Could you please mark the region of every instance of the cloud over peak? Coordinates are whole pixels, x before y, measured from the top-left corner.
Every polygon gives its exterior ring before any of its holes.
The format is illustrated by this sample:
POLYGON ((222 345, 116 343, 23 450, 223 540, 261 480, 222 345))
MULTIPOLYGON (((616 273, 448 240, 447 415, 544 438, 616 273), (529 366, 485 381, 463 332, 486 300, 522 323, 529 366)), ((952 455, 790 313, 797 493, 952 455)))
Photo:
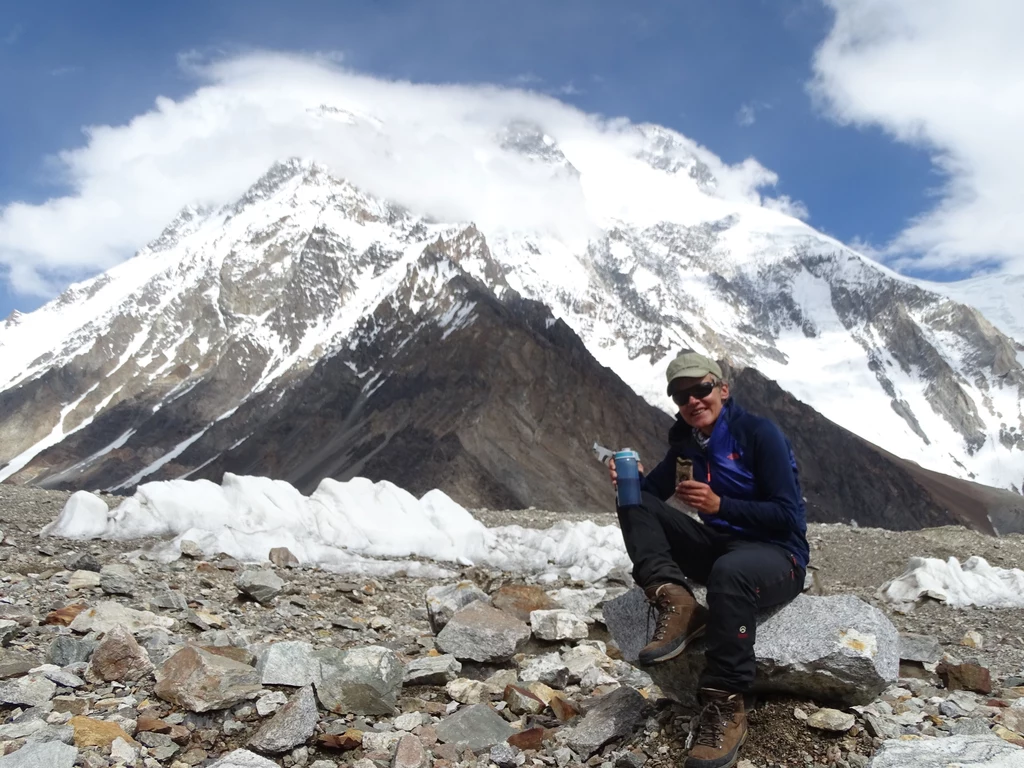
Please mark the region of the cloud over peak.
MULTIPOLYGON (((520 89, 491 86, 424 85, 377 79, 344 70, 335 56, 252 52, 208 61, 192 53, 181 58, 181 68, 198 78, 196 91, 178 101, 158 96, 152 108, 123 125, 88 126, 84 145, 61 152, 55 160, 69 193, 37 205, 15 202, 0 209, 0 266, 15 292, 52 295, 66 284, 121 262, 157 235, 184 205, 218 206, 233 202, 276 161, 294 156, 315 160, 369 192, 426 215, 453 221, 474 221, 486 229, 517 228, 556 232, 563 237, 587 237, 602 216, 615 216, 615 210, 597 210, 585 194, 587 181, 536 159, 538 154, 501 145, 509 124, 536 125, 538 140, 573 148, 584 159, 598 145, 607 156, 632 161, 651 145, 650 130, 621 118, 610 120, 583 112, 552 97, 520 89)), ((717 180, 716 194, 722 199, 802 213, 799 204, 761 199, 760 189, 775 184, 776 176, 751 158, 731 167, 705 148, 676 133, 657 128, 664 151, 698 159, 717 180)))

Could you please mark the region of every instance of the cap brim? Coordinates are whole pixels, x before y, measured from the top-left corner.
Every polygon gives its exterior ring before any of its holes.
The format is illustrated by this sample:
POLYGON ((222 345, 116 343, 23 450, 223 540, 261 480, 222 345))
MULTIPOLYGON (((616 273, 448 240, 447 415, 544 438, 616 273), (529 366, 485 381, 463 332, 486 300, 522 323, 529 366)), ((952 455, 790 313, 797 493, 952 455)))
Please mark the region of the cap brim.
POLYGON ((667 388, 667 393, 670 397, 673 393, 673 385, 676 380, 682 378, 702 378, 709 374, 713 374, 714 372, 701 367, 690 368, 674 373, 673 377, 669 382, 667 388))

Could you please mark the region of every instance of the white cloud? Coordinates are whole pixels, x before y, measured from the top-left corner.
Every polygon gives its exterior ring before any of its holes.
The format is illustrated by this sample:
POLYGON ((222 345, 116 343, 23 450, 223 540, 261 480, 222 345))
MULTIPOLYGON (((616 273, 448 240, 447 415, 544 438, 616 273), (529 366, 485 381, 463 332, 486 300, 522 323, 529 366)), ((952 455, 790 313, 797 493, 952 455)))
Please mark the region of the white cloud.
MULTIPOLYGON (((594 225, 578 179, 501 148, 497 136, 513 120, 535 123, 562 145, 619 147, 623 156, 636 156, 645 141, 639 129, 626 120, 597 118, 542 94, 489 86, 433 86, 380 80, 344 71, 333 56, 250 53, 208 62, 191 53, 182 57, 182 67, 201 79, 195 92, 178 101, 158 96, 152 109, 119 126, 89 126, 83 146, 62 152, 53 160, 70 192, 37 205, 15 202, 0 209, 0 266, 15 292, 51 295, 72 281, 113 266, 153 239, 185 204, 215 206, 233 202, 277 160, 295 156, 315 159, 370 192, 439 219, 475 222, 485 228, 528 227, 580 238, 592 234, 594 225)), ((727 199, 762 204, 759 188, 775 184, 776 176, 751 158, 732 167, 687 138, 674 134, 677 144, 706 164, 718 180, 718 194, 727 199)))
POLYGON ((954 0, 825 0, 835 13, 834 27, 816 52, 811 90, 827 114, 840 123, 861 126, 878 125, 898 140, 928 150, 942 181, 934 206, 914 220, 883 250, 897 267, 973 268, 993 259, 1002 260, 1004 271, 1024 273, 1024 153, 1021 138, 1024 134, 1024 4, 1018 0, 987 0, 983 4, 954 0))
POLYGON ((756 115, 754 105, 745 102, 738 110, 736 116, 736 120, 739 125, 745 127, 752 126, 756 121, 756 115))

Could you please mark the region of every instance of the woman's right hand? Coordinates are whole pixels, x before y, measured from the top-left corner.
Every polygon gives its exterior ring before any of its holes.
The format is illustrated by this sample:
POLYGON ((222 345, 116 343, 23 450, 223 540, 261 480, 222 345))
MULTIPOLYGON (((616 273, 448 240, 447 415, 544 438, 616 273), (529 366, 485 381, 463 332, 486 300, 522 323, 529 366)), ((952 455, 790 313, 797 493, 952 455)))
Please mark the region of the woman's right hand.
MULTIPOLYGON (((608 461, 609 475, 613 488, 617 488, 617 471, 616 471, 614 459, 610 458, 608 461)), ((642 464, 638 462, 638 472, 642 477, 644 473, 644 469, 642 464)))

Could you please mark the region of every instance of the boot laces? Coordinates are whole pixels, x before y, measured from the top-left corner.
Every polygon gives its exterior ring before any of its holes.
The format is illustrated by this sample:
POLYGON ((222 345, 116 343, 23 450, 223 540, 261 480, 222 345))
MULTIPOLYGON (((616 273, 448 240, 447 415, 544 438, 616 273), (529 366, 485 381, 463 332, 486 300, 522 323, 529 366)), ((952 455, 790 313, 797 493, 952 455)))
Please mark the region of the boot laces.
POLYGON ((657 608, 657 613, 655 629, 653 637, 653 641, 659 641, 663 639, 668 629, 671 613, 677 613, 678 611, 668 595, 657 594, 654 598, 649 600, 648 618, 647 622, 649 627, 652 614, 657 608))
POLYGON ((714 748, 721 746, 726 726, 733 718, 735 714, 735 702, 731 699, 709 701, 700 712, 698 718, 696 744, 714 748))

